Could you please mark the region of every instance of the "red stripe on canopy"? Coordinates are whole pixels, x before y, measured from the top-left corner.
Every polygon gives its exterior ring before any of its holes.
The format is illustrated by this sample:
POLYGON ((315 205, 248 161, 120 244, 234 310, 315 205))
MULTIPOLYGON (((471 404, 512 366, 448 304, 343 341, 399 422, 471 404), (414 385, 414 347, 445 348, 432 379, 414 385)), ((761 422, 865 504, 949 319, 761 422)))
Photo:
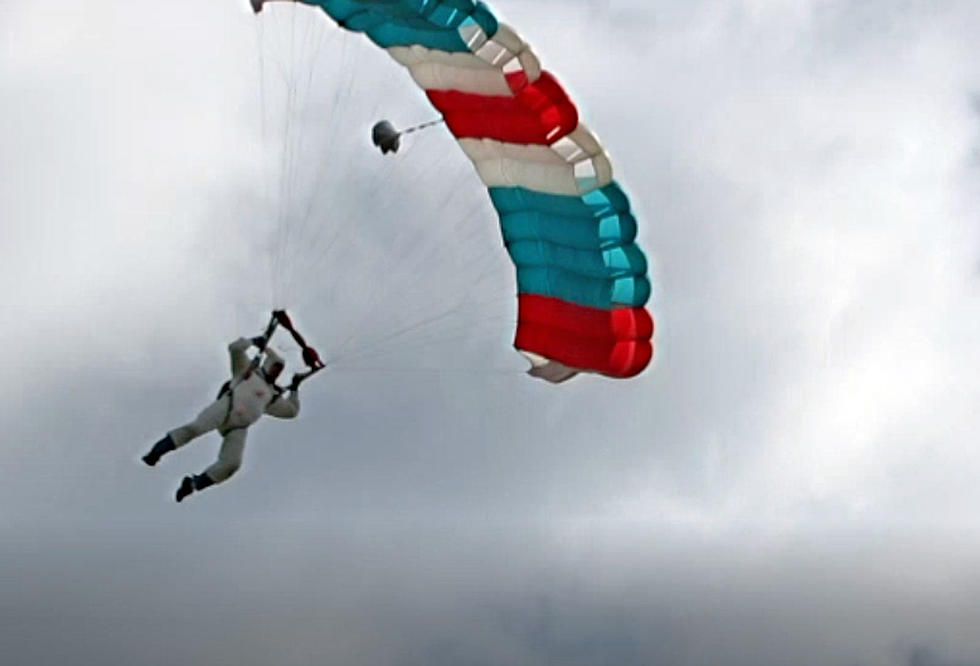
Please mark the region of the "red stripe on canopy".
POLYGON ((550 73, 542 71, 538 79, 522 88, 512 96, 486 96, 452 90, 431 90, 425 91, 431 102, 442 114, 451 132, 458 138, 485 138, 511 143, 548 145, 574 130, 578 124, 578 112, 567 94, 550 73))
POLYGON ((653 353, 652 336, 655 323, 644 307, 604 309, 590 308, 540 295, 522 294, 519 298, 518 323, 514 345, 518 349, 536 353, 575 368, 590 370, 617 377, 629 377, 638 374, 649 364, 653 353))

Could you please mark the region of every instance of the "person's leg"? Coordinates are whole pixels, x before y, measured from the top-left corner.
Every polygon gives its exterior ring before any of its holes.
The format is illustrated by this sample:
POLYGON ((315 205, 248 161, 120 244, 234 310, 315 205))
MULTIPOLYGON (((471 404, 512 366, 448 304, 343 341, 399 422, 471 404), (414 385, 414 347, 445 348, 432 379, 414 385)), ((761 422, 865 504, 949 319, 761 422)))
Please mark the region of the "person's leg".
POLYGON ((239 470, 242 462, 247 432, 247 428, 237 428, 226 433, 219 451, 218 458, 212 465, 207 468, 201 476, 207 477, 213 483, 220 483, 226 480, 239 470))
POLYGON ((222 443, 217 460, 202 473, 198 475, 188 476, 183 479, 176 495, 178 503, 194 491, 199 491, 228 479, 239 469, 243 458, 247 429, 239 428, 227 432, 222 443))
POLYGON ((224 396, 207 407, 191 422, 170 431, 169 435, 177 449, 200 436, 221 427, 227 417, 229 396, 224 396))
POLYGON ((221 426, 226 416, 228 408, 228 397, 223 397, 207 407, 191 422, 172 430, 160 440, 154 444, 149 453, 143 456, 143 460, 147 465, 154 466, 163 455, 184 445, 202 435, 221 426))

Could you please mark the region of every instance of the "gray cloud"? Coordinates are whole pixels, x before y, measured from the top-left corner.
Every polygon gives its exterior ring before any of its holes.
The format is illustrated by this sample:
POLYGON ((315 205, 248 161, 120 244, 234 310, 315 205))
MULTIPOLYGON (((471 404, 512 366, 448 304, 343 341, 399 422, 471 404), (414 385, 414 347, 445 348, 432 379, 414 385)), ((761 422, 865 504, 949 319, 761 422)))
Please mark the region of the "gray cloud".
POLYGON ((923 645, 912 647, 908 652, 908 666, 972 666, 980 662, 976 661, 970 661, 950 660, 944 657, 933 648, 923 645))

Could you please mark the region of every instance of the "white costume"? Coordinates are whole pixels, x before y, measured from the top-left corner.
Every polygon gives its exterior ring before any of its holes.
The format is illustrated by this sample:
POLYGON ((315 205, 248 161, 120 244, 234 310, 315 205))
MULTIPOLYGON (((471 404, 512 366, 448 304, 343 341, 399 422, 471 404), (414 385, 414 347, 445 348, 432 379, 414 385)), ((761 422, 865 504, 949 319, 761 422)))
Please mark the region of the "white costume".
POLYGON ((266 358, 262 367, 255 370, 250 369, 251 360, 245 352, 253 343, 249 339, 240 338, 229 345, 231 361, 232 379, 215 402, 208 406, 191 422, 168 432, 174 448, 182 447, 197 437, 216 429, 223 438, 217 461, 205 470, 202 475, 214 483, 220 483, 235 473, 241 465, 246 437, 247 428, 254 423, 265 413, 280 418, 293 418, 299 414, 300 405, 297 391, 293 389, 285 393, 269 377, 275 364, 284 365, 283 360, 271 349, 265 349, 266 358))

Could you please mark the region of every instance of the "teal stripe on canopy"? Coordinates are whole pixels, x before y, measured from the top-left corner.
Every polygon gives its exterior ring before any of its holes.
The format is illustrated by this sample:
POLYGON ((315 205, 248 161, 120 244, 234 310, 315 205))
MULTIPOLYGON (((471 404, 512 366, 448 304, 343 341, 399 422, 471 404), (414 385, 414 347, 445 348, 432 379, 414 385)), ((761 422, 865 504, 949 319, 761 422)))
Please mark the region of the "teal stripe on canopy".
POLYGON ((637 224, 635 218, 628 212, 611 213, 602 217, 567 217, 536 211, 519 211, 511 213, 499 213, 502 234, 506 244, 529 240, 539 240, 563 246, 584 250, 593 250, 606 249, 629 244, 636 238, 637 224))
POLYGON ((641 250, 634 244, 614 247, 603 250, 580 250, 542 241, 527 240, 509 244, 507 249, 514 263, 520 268, 537 266, 557 268, 587 277, 606 279, 630 276, 641 276, 647 273, 647 262, 641 250))
POLYGON ((548 194, 519 187, 495 187, 489 188, 490 195, 495 207, 501 215, 507 213, 531 210, 566 217, 601 217, 612 213, 629 212, 630 208, 628 197, 619 185, 614 181, 603 187, 578 196, 548 194))
POLYGON ((312 0, 345 29, 364 33, 380 47, 420 45, 427 48, 451 52, 470 52, 457 31, 466 21, 480 26, 489 37, 496 33, 498 25, 495 16, 484 3, 471 0, 312 0))
POLYGON ((584 306, 606 309, 624 306, 642 306, 650 297, 651 287, 646 274, 648 266, 645 256, 634 242, 637 230, 636 220, 630 211, 629 199, 616 181, 580 196, 546 194, 518 187, 495 187, 488 190, 499 215, 502 233, 509 253, 517 268, 518 291, 557 298, 584 306))
POLYGON ((611 309, 619 307, 636 307, 646 304, 652 290, 647 276, 631 276, 609 279, 600 279, 585 276, 553 267, 525 267, 517 266, 518 291, 522 294, 536 294, 555 298, 587 307, 603 309, 611 309))

